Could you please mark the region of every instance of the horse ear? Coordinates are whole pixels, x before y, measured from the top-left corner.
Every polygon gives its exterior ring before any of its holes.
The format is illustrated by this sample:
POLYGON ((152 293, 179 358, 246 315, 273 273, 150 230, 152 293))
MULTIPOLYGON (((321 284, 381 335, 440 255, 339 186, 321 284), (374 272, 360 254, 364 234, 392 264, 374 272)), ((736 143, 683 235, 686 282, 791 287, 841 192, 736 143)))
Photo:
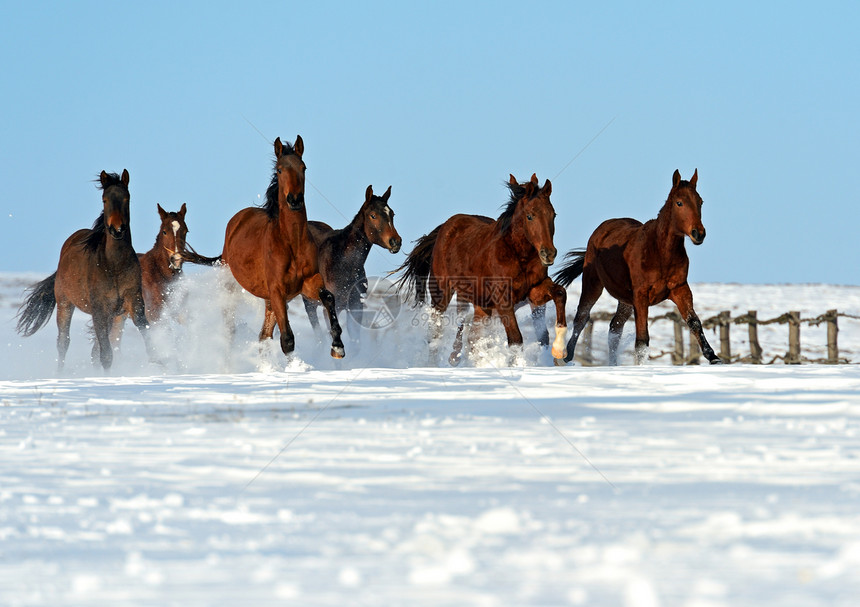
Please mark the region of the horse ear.
POLYGON ((107 172, 103 170, 99 175, 99 179, 103 190, 106 186, 107 180, 108 180, 108 176, 107 172))
POLYGON ((297 155, 301 158, 303 154, 304 148, 303 141, 300 135, 297 136, 295 143, 293 147, 297 155))
POLYGON ((552 190, 552 186, 551 181, 547 179, 541 191, 548 197, 551 195, 552 190))
POLYGON ((697 169, 695 169, 693 175, 690 179, 690 183, 693 188, 695 188, 697 183, 698 176, 697 175, 697 169))
POLYGON ((276 158, 280 158, 283 147, 280 137, 277 137, 274 143, 274 149, 276 158))
POLYGON ((161 220, 163 221, 167 215, 167 212, 162 208, 160 204, 157 203, 157 209, 161 220))
POLYGON ((510 173, 510 177, 509 181, 510 185, 517 185, 518 183, 518 182, 512 173, 511 175, 510 173))
POLYGON ((533 173, 530 180, 533 185, 537 186, 538 184, 538 179, 535 173, 533 173))
POLYGON ((183 203, 178 213, 179 217, 184 220, 187 210, 187 208, 186 203, 183 203))
POLYGON ((673 187, 677 186, 680 181, 681 181, 681 177, 680 173, 678 169, 676 169, 673 175, 673 187))
POLYGON ((129 183, 129 175, 128 171, 124 167, 121 177, 121 181, 126 188, 128 187, 129 183))
POLYGON ((365 194, 365 204, 369 203, 371 201, 373 194, 372 184, 367 187, 365 194))
POLYGON ((391 186, 390 184, 386 191, 382 196, 383 201, 387 202, 390 197, 391 193, 391 186))

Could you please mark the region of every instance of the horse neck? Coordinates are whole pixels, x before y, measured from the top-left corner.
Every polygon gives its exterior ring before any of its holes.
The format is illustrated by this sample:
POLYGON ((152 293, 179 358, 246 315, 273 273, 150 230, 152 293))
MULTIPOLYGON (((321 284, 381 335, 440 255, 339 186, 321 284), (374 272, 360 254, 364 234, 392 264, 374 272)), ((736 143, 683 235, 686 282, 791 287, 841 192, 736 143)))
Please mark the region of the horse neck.
POLYGON ((170 261, 168 252, 164 246, 163 237, 160 231, 152 248, 141 256, 141 265, 146 264, 158 274, 168 279, 174 278, 174 271, 169 268, 170 261))
POLYGON ((373 243, 368 238, 365 231, 364 218, 364 214, 359 212, 351 222, 343 230, 344 241, 343 256, 345 257, 354 258, 363 265, 367 258, 373 243))
POLYGON ((104 235, 104 254, 108 265, 122 265, 126 263, 130 253, 134 255, 133 248, 131 242, 131 235, 129 231, 126 236, 121 239, 115 239, 106 232, 104 235))
POLYGON ((528 240, 521 222, 515 222, 512 220, 507 230, 502 233, 502 238, 510 249, 516 253, 518 259, 523 262, 531 261, 531 258, 537 258, 537 253, 534 247, 528 240))
POLYGON ((279 232, 286 242, 302 242, 310 237, 308 233, 306 209, 303 207, 297 211, 290 210, 285 201, 281 201, 277 220, 279 232))
POLYGON ((684 236, 676 234, 672 225, 671 209, 667 203, 660 211, 657 218, 651 222, 645 225, 646 229, 650 223, 653 227, 654 236, 656 241, 656 250, 665 258, 676 257, 679 251, 685 252, 684 243, 684 236))

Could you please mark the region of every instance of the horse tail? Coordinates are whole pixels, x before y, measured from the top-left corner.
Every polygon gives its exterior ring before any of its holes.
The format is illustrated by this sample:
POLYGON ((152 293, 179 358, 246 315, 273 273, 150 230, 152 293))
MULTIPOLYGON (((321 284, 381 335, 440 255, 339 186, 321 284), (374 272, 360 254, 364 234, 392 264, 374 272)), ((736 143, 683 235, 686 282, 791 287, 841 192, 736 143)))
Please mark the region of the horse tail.
POLYGON ((210 257, 203 256, 197 253, 191 246, 186 243, 185 247, 185 251, 182 256, 184 261, 198 265, 211 266, 220 265, 222 262, 222 256, 210 257))
POLYGON ((427 285, 431 267, 432 256, 438 235, 442 226, 440 225, 432 231, 415 241, 416 245, 407 257, 406 261, 390 274, 394 274, 402 271, 403 275, 396 283, 398 291, 406 289, 414 292, 414 298, 416 305, 425 303, 427 285))
POLYGON ((584 266, 584 259, 586 252, 584 249, 575 249, 568 252, 564 258, 571 260, 564 264, 554 276, 555 282, 566 288, 578 277, 582 274, 584 266))
POLYGON ((44 326, 50 318, 56 305, 55 289, 56 272, 45 279, 35 284, 26 291, 27 295, 18 310, 17 332, 25 336, 31 336, 44 326))

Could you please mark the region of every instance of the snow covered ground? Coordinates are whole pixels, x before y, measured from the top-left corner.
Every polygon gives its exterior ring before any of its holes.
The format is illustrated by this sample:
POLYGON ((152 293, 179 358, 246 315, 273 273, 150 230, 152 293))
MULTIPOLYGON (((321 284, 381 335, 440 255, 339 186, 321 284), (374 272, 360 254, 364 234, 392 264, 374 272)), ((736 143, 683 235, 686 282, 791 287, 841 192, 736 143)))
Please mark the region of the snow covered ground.
MULTIPOLYGON (((672 367, 666 357, 632 368, 630 323, 621 367, 552 367, 547 354, 531 344, 513 358, 494 335, 479 357, 454 370, 429 360, 420 313, 403 307, 392 324, 364 332, 361 350, 339 363, 328 358, 328 345, 317 343, 300 304, 291 307, 299 355, 288 363, 275 348, 256 346, 262 306, 244 297, 234 346, 226 341, 218 272, 189 274, 183 322, 154 337, 165 366, 148 363, 137 330, 129 326, 111 375, 92 369, 84 314, 75 317, 67 371, 57 376, 54 322, 27 340, 14 334, 14 315, 25 285, 43 276, 0 276, 0 345, 3 349, 0 406, 0 605, 360 605, 479 605, 759 606, 856 605, 860 583, 860 365, 672 367)), ((702 285, 692 286, 701 318, 728 308, 735 316, 753 308, 765 319, 795 308, 808 318, 832 308, 860 315, 860 288, 819 285, 702 285)), ((860 362, 860 321, 840 319, 840 355, 860 362)), ((766 359, 787 349, 787 328, 774 325, 760 330, 766 359)), ((825 329, 803 327, 804 355, 821 356, 825 329)), ((671 325, 654 323, 651 351, 670 347, 671 325)), ((605 357, 605 323, 594 334, 595 358, 605 357)), ((733 328, 733 349, 743 352, 745 331, 733 328)), ((439 353, 443 359, 454 333, 448 330, 439 353)), ((573 314, 579 283, 574 284, 568 314, 573 314)), ((608 298, 597 309, 615 308, 608 298)))

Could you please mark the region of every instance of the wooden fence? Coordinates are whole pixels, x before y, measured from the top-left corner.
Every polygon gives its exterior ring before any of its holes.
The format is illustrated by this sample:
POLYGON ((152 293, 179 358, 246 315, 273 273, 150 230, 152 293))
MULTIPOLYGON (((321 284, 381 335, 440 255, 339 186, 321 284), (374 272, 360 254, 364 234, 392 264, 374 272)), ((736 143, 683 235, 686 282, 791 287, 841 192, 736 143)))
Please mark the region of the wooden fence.
MULTIPOLYGON (((724 311, 702 321, 703 328, 719 330, 719 356, 725 363, 738 362, 757 364, 772 364, 779 360, 787 364, 815 363, 826 364, 845 364, 851 362, 845 358, 840 358, 838 348, 838 317, 860 319, 860 316, 841 313, 833 309, 817 317, 803 319, 798 311, 791 311, 769 320, 759 320, 756 311, 750 311, 743 315, 732 318, 730 311, 724 311), (784 355, 775 355, 768 361, 763 361, 763 351, 758 338, 758 327, 773 324, 788 324, 788 349, 784 355), (827 324, 827 357, 812 359, 802 355, 800 333, 802 325, 817 326, 827 324), (749 355, 732 354, 730 336, 731 325, 745 325, 748 331, 749 355)), ((649 318, 650 323, 666 320, 673 322, 674 336, 674 349, 650 355, 652 360, 669 355, 675 365, 700 364, 701 353, 698 343, 689 332, 679 313, 674 310, 663 315, 649 318), (685 350, 685 334, 689 335, 689 347, 685 350)), ((585 365, 594 364, 591 349, 595 321, 609 322, 614 314, 605 312, 594 312, 581 337, 582 348, 575 358, 585 365)))

